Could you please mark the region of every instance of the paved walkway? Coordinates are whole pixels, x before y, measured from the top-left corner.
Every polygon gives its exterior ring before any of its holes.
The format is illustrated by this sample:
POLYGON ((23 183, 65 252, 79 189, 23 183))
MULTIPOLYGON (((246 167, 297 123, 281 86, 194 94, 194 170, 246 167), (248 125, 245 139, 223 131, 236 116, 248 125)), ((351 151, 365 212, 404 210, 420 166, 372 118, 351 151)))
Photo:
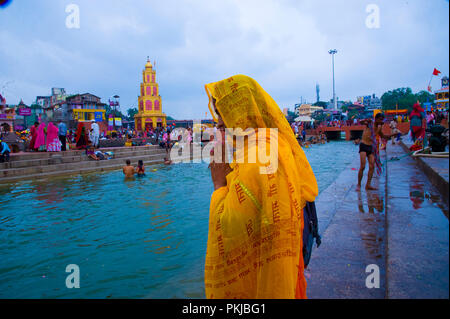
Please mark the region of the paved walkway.
MULTIPOLYGON (((438 192, 411 158, 404 157, 398 161, 390 161, 380 177, 375 178, 374 185, 378 187, 378 191, 355 191, 359 166, 358 154, 355 147, 355 160, 330 187, 323 191, 316 202, 319 216, 319 230, 322 236, 322 244, 318 249, 314 249, 309 267, 306 273, 309 298, 449 298, 449 293, 449 239, 448 208, 438 192), (378 265, 380 272, 380 288, 366 288, 366 267, 371 264, 378 265)), ((388 152, 382 152, 383 160, 405 154, 401 147, 388 143, 388 152)), ((362 183, 365 187, 367 170, 362 183)))

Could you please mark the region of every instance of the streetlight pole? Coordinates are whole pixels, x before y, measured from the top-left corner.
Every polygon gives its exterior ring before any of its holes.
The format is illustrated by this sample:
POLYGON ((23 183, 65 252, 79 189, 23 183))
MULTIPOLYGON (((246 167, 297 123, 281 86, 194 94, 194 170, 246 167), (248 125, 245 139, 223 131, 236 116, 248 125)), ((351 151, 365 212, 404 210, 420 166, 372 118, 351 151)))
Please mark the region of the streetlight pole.
POLYGON ((332 67, 333 85, 333 99, 334 109, 337 110, 337 104, 335 92, 335 83, 334 66, 334 56, 337 52, 337 50, 335 49, 327 51, 332 55, 332 67))

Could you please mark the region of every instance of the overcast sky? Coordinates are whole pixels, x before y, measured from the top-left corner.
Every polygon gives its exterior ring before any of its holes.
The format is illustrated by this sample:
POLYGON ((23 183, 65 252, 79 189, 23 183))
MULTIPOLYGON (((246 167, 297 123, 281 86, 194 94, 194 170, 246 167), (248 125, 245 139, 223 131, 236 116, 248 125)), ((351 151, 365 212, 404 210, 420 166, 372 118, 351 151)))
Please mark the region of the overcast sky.
MULTIPOLYGON (((245 74, 254 78, 277 102, 280 108, 292 108, 302 98, 314 103, 316 96, 315 85, 319 83, 321 100, 329 100, 332 96, 331 57, 328 49, 338 49, 335 59, 336 91, 340 100, 355 100, 357 96, 375 93, 379 96, 387 90, 409 86, 415 92, 426 88, 434 67, 442 71, 442 75, 449 75, 449 2, 445 0, 389 0, 384 1, 344 0, 208 0, 137 0, 129 1, 107 0, 20 0, 13 0, 9 6, 0 9, 0 93, 2 88, 8 104, 17 104, 21 98, 30 105, 38 95, 49 95, 51 87, 64 87, 69 94, 87 92, 100 96, 103 101, 116 94, 120 95, 122 111, 136 106, 143 69, 148 55, 155 63, 164 113, 178 119, 204 118, 207 110, 207 98, 203 84, 220 80, 236 74, 245 74), (66 6, 72 3, 77 4, 80 10, 80 29, 66 27, 66 6), (368 4, 376 4, 379 9, 379 28, 368 28, 366 24, 367 17, 375 12, 365 12, 368 4)), ((434 77, 432 84, 433 89, 440 87, 439 78, 434 77)))

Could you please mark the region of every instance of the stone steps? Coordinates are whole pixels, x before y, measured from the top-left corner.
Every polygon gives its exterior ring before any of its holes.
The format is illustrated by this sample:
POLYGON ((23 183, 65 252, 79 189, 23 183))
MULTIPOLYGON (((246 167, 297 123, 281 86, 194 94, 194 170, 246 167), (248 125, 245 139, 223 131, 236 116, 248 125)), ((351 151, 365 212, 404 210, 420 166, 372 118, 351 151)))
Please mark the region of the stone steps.
POLYGON ((18 176, 29 175, 39 173, 80 169, 90 167, 100 167, 106 165, 116 164, 124 165, 126 158, 134 161, 137 163, 138 160, 164 159, 165 153, 163 150, 163 152, 148 154, 143 154, 136 156, 129 156, 111 159, 112 160, 106 160, 96 161, 91 159, 86 156, 86 160, 81 161, 72 163, 66 163, 49 165, 35 166, 16 168, 4 169, 0 171, 1 177, 18 176))
MULTIPOLYGON (((127 159, 130 159, 132 165, 136 166, 139 160, 143 161, 145 165, 151 165, 165 162, 163 161, 166 154, 165 150, 155 145, 150 146, 125 147, 115 148, 101 148, 101 152, 114 151, 114 158, 110 160, 104 160, 96 161, 91 159, 86 156, 84 151, 72 151, 49 153, 44 152, 40 153, 19 154, 13 155, 14 159, 8 163, 0 163, 0 183, 7 183, 22 180, 78 174, 96 171, 102 171, 120 169, 124 166, 127 159)), ((190 159, 197 158, 199 154, 194 154, 191 148, 190 159)))
MULTIPOLYGON (((0 183, 8 183, 15 182, 21 180, 32 180, 50 177, 54 177, 74 175, 83 174, 91 172, 100 172, 121 169, 124 165, 124 161, 119 163, 115 163, 111 165, 103 165, 93 166, 81 168, 75 168, 70 170, 58 171, 54 171, 42 173, 37 173, 20 176, 12 176, 4 177, 0 178, 0 183)), ((144 159, 143 161, 146 166, 152 165, 159 164, 163 163, 163 157, 152 159, 144 159)), ((131 158, 130 160, 132 165, 136 166, 139 159, 131 158)), ((101 162, 103 163, 108 162, 112 162, 111 161, 92 161, 91 163, 93 164, 101 162)))
MULTIPOLYGON (((8 163, 0 163, 0 170, 10 169, 15 168, 24 168, 29 167, 51 165, 67 163, 72 163, 85 161, 90 160, 83 151, 81 154, 76 153, 71 155, 72 154, 62 154, 58 156, 56 155, 49 157, 45 156, 44 158, 29 159, 21 160, 13 160, 8 163)), ((165 152, 162 148, 152 148, 150 149, 141 149, 131 150, 119 152, 114 152, 114 159, 148 155, 161 154, 165 152)), ((105 151, 102 149, 103 153, 105 151)))
MULTIPOLYGON (((14 154, 10 154, 10 162, 25 160, 40 159, 45 159, 57 157, 75 156, 79 156, 85 154, 85 150, 68 150, 70 151, 58 152, 34 152, 14 154)), ((122 147, 102 148, 100 149, 102 152, 111 151, 116 154, 133 151, 146 150, 157 150, 162 148, 156 145, 151 145, 149 146, 144 146, 122 147)))

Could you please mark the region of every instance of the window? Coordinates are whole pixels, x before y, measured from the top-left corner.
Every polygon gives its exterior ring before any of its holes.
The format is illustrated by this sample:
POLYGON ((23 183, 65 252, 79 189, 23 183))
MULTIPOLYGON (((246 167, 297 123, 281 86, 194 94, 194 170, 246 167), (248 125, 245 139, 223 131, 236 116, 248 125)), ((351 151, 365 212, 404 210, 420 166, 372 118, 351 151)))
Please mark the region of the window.
POLYGON ((150 76, 148 74, 147 76, 147 82, 151 81, 150 80, 150 76))
MULTIPOLYGON (((146 111, 151 111, 152 109, 152 102, 148 100, 146 102, 146 111)), ((156 108, 156 103, 155 106, 156 108)))
POLYGON ((153 95, 156 96, 157 94, 157 90, 156 86, 154 87, 153 88, 153 95))
POLYGON ((159 100, 156 100, 155 103, 155 110, 160 110, 160 107, 159 100))
POLYGON ((141 100, 139 104, 139 109, 142 113, 143 109, 143 101, 141 100))
POLYGON ((151 88, 152 87, 148 86, 146 88, 146 94, 147 96, 151 95, 151 88))

